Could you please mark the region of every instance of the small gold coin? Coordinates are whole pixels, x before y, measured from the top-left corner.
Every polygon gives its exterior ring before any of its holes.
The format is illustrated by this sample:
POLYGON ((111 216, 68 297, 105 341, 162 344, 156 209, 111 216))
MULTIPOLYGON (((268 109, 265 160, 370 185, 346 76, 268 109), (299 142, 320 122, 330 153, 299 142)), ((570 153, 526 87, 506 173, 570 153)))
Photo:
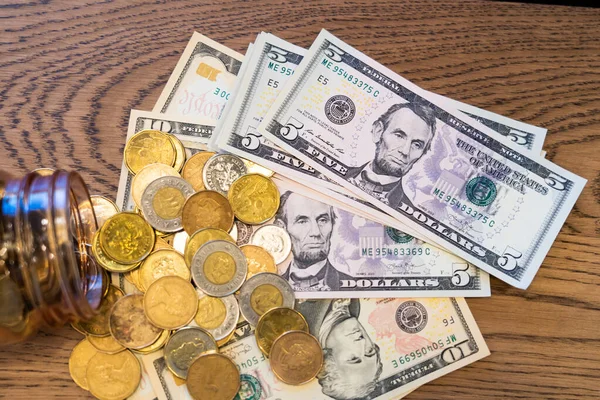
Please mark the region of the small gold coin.
POLYGON ((75 329, 88 335, 101 337, 110 335, 109 322, 110 313, 113 306, 118 300, 124 296, 124 294, 120 289, 113 285, 109 285, 109 289, 107 295, 103 298, 95 316, 91 319, 87 321, 82 321, 72 322, 75 329))
POLYGON ((261 224, 272 218, 278 210, 280 202, 280 196, 276 185, 268 178, 259 174, 249 174, 240 177, 231 184, 228 193, 228 198, 234 213, 237 218, 241 221, 248 224, 261 224))
POLYGON ((300 385, 308 382, 316 377, 323 365, 323 353, 318 341, 315 337, 304 331, 289 331, 278 337, 273 343, 269 355, 269 362, 272 370, 277 377, 285 383, 292 385, 300 385))
POLYGON ((216 240, 225 240, 230 242, 235 243, 232 237, 226 232, 220 229, 214 228, 205 228, 195 232, 194 234, 190 236, 185 248, 185 254, 184 252, 185 261, 188 266, 191 266, 192 261, 193 257, 199 248, 203 245, 209 241, 216 240))
POLYGON ((87 339, 83 339, 72 350, 69 360, 69 371, 72 379, 77 385, 85 390, 89 390, 86 375, 86 370, 90 359, 98 353, 98 351, 87 339))
POLYGON ((263 272, 277 273, 278 270, 272 255, 262 247, 254 245, 244 245, 239 248, 245 255, 248 267, 247 279, 256 274, 263 272))
POLYGON ((164 164, 154 163, 155 164, 150 164, 141 169, 132 179, 131 184, 131 193, 133 201, 138 209, 142 209, 142 197, 144 192, 148 185, 160 177, 169 176, 180 177, 179 173, 174 168, 164 164))
POLYGON ((238 392, 240 387, 240 374, 236 365, 230 358, 224 355, 216 353, 208 353, 200 356, 189 367, 187 378, 187 387, 190 394, 195 400, 232 400, 238 392))
POLYGON ((188 198, 183 206, 182 217, 182 222, 184 230, 191 236, 200 229, 207 228, 218 228, 227 232, 233 227, 234 215, 231 206, 226 198, 219 193, 214 191, 205 190, 196 193, 188 198))
POLYGON ((273 343, 279 336, 288 331, 300 331, 309 332, 308 325, 304 317, 299 312, 287 307, 279 307, 270 310, 261 316, 256 327, 255 334, 257 343, 259 348, 264 355, 268 356, 273 343))
POLYGON ((96 337, 91 335, 87 338, 91 344, 99 351, 108 354, 115 354, 126 349, 116 341, 113 337, 109 335, 104 337, 96 337))
POLYGON ((259 174, 264 176, 268 178, 274 175, 274 171, 269 169, 254 162, 243 158, 242 159, 247 169, 247 173, 250 174, 259 174))
POLYGON ((138 349, 146 347, 155 342, 164 330, 155 326, 149 321, 144 312, 144 295, 138 294, 133 294, 124 297, 117 301, 113 307, 110 317, 110 333, 120 344, 127 348, 138 349))
POLYGON ((101 228, 106 220, 116 214, 120 212, 119 207, 111 200, 106 197, 97 195, 92 195, 90 197, 96 218, 97 223, 99 228, 101 228))
POLYGON ((225 320, 227 312, 226 306, 220 298, 210 296, 206 295, 199 299, 199 304, 197 313, 195 317, 195 322, 202 328, 209 330, 219 327, 225 320))
POLYGON ((184 145, 182 143, 175 135, 169 134, 169 139, 171 140, 176 151, 176 158, 174 164, 174 169, 180 172, 186 161, 186 154, 184 145))
POLYGON ((143 355, 152 353, 161 349, 169 339, 171 335, 171 330, 164 330, 163 332, 155 342, 148 346, 140 349, 132 349, 133 352, 139 354, 143 354, 143 355))
POLYGON ((205 151, 204 152, 200 152, 192 156, 185 164, 181 173, 183 178, 191 184, 195 191, 200 191, 205 189, 203 181, 203 176, 202 172, 205 164, 207 160, 217 153, 205 151))
POLYGON ((119 263, 126 264, 134 264, 140 262, 151 252, 154 245, 155 237, 154 231, 150 225, 138 214, 129 212, 121 212, 108 219, 100 231, 100 246, 106 255, 119 263))
POLYGON ((186 264, 183 256, 174 250, 163 249, 155 251, 148 256, 143 262, 140 267, 139 282, 146 291, 153 282, 165 276, 178 276, 188 281, 191 279, 191 274, 190 270, 186 264))
POLYGON ((129 351, 123 351, 116 354, 112 354, 98 353, 90 359, 86 372, 86 377, 88 382, 90 393, 101 400, 121 400, 126 398, 133 394, 137 389, 141 380, 141 367, 137 358, 129 351))
POLYGON ((164 164, 172 167, 176 160, 176 149, 168 134, 160 131, 152 130, 143 130, 132 136, 127 142, 124 151, 124 160, 127 167, 133 175, 137 174, 141 169, 149 164, 158 163, 164 164))
POLYGON ((144 296, 144 310, 149 320, 156 326, 166 329, 177 329, 190 323, 196 314, 198 307, 198 297, 196 291, 191 283, 177 276, 166 276, 157 280, 149 286, 144 296))
POLYGON ((136 268, 140 263, 128 264, 123 264, 115 261, 108 257, 101 247, 100 242, 100 229, 94 235, 93 239, 92 248, 92 253, 96 261, 106 270, 113 272, 126 272, 136 268))

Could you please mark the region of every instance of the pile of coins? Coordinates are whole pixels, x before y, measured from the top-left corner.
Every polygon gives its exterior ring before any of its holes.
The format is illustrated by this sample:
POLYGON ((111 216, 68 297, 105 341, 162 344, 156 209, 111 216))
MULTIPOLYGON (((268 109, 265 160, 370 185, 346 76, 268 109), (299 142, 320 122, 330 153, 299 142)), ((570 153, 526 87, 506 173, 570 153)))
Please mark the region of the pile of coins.
POLYGON ((201 151, 186 159, 186 150, 175 136, 157 130, 144 130, 132 136, 125 146, 125 164, 132 174, 131 195, 136 207, 132 212, 121 212, 114 203, 103 197, 92 197, 99 227, 91 245, 91 253, 99 265, 112 274, 123 274, 135 289, 126 294, 114 285, 107 285, 97 316, 91 320, 73 323, 73 328, 87 336, 73 350, 68 364, 74 381, 100 399, 126 398, 136 391, 141 377, 140 363, 134 354, 142 355, 163 350, 167 367, 175 377, 185 380, 190 395, 196 399, 234 399, 240 388, 240 375, 236 363, 218 350, 232 339, 241 317, 254 327, 258 346, 269 359, 272 370, 279 379, 288 384, 303 384, 314 378, 322 366, 322 352, 318 340, 310 335, 305 318, 294 309, 295 299, 293 290, 287 281, 278 275, 277 265, 286 260, 291 253, 291 241, 286 231, 277 225, 269 224, 278 210, 280 197, 277 187, 269 178, 273 173, 235 156, 201 151), (253 232, 246 245, 236 241, 238 226, 253 232))

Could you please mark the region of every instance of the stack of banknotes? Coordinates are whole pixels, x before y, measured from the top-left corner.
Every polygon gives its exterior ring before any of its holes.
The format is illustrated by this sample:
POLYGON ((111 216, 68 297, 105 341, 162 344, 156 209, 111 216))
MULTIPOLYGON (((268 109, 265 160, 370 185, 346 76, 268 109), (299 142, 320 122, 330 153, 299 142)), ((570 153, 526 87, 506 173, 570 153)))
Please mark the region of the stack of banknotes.
MULTIPOLYGON (((273 222, 289 232, 292 255, 277 265, 280 275, 290 283, 298 300, 297 308, 322 322, 310 331, 325 344, 323 369, 319 379, 298 387, 277 380, 257 345, 251 325, 242 321, 222 352, 236 362, 243 380, 238 398, 283 399, 397 399, 427 382, 489 355, 489 351, 463 297, 490 297, 490 274, 520 289, 528 288, 586 181, 545 159, 542 149, 546 130, 423 90, 323 29, 308 50, 266 33, 260 33, 243 55, 195 32, 152 111, 131 110, 128 136, 148 128, 176 135, 191 154, 206 150, 232 154, 275 172, 273 179, 281 195, 279 210, 273 222)), ((189 399, 186 385, 171 376, 161 351, 142 356, 143 381, 133 398, 189 399)), ((125 167, 121 174, 117 204, 123 211, 132 210, 131 175, 125 167)), ((238 225, 238 236, 251 236, 253 227, 238 225)))

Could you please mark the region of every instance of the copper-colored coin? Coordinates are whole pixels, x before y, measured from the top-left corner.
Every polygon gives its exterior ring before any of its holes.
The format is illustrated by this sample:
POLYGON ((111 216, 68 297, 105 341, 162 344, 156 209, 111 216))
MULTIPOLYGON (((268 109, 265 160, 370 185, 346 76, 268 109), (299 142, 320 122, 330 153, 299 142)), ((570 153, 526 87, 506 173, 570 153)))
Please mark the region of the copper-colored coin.
POLYGON ((187 384, 188 390, 191 396, 197 400, 232 400, 238 392, 240 387, 240 374, 236 365, 230 358, 224 355, 216 353, 212 353, 202 355, 195 360, 188 369, 187 384))
POLYGON ((144 312, 144 304, 143 306, 144 295, 133 294, 124 297, 117 301, 113 307, 110 317, 110 333, 120 344, 127 348, 138 349, 146 347, 155 342, 164 330, 155 326, 149 321, 144 312))
POLYGON ((137 390, 141 379, 141 366, 137 358, 129 351, 125 351, 112 355, 103 353, 99 353, 90 359, 86 372, 86 377, 88 382, 90 393, 101 400, 119 400, 127 398, 137 390))
POLYGON ((173 166, 176 160, 176 149, 168 134, 160 131, 152 130, 143 130, 132 136, 127 142, 124 151, 124 160, 127 167, 131 173, 136 174, 144 167, 150 164, 155 163, 165 164, 169 166, 173 166))
POLYGON ((110 335, 109 322, 110 313, 113 306, 118 300, 124 296, 124 294, 120 289, 113 285, 109 285, 109 289, 107 295, 103 298, 97 313, 91 320, 73 322, 72 326, 77 330, 91 336, 97 336, 101 337, 110 335))
POLYGON ((269 355, 269 362, 272 370, 279 379, 285 383, 292 385, 300 385, 308 382, 316 377, 323 365, 323 353, 318 341, 315 337, 304 331, 289 331, 278 337, 273 343, 269 355))
POLYGON ((227 232, 233 227, 234 215, 232 209, 227 199, 219 193, 214 191, 205 190, 196 193, 188 198, 183 206, 182 217, 182 222, 184 230, 190 235, 203 228, 218 228, 227 232))
POLYGON ((193 188, 197 191, 204 190, 205 188, 203 181, 203 169, 205 164, 207 160, 217 153, 205 151, 204 152, 200 152, 192 156, 185 164, 181 173, 183 178, 191 184, 193 188))
POLYGON ((82 339, 73 349, 69 358, 69 372, 74 382, 80 387, 86 390, 89 390, 86 375, 86 370, 90 359, 98 353, 98 350, 86 339, 82 339))
POLYGON ((278 210, 280 202, 280 195, 277 187, 271 180, 271 179, 259 174, 249 174, 240 177, 231 184, 228 193, 228 199, 237 218, 244 223, 257 225, 265 222, 271 219, 278 210))
POLYGON ((134 264, 143 260, 152 250, 154 246, 155 236, 154 231, 151 226, 147 223, 143 217, 135 213, 127 212, 121 212, 108 219, 100 231, 99 236, 100 246, 107 256, 117 262, 123 264, 134 264))
POLYGON ((186 155, 185 148, 181 141, 175 136, 169 133, 169 138, 172 142, 176 152, 176 158, 173 166, 176 171, 180 171, 184 165, 186 161, 186 155))
POLYGON ((136 208, 141 209, 142 207, 142 197, 145 190, 151 182, 161 177, 169 176, 180 177, 179 173, 174 168, 164 164, 156 163, 147 165, 143 168, 132 178, 131 185, 131 194, 136 208))
POLYGON ((239 248, 243 253, 245 255, 248 267, 247 279, 256 274, 264 272, 277 273, 278 270, 272 255, 262 247, 254 245, 244 245, 239 248))
POLYGON ((177 276, 164 276, 151 284, 148 288, 144 296, 144 309, 147 317, 154 325, 166 329, 177 329, 190 323, 196 314, 198 307, 198 297, 195 289, 191 283, 177 276))
POLYGON ((195 232, 194 234, 190 236, 185 247, 184 258, 185 256, 185 261, 188 266, 191 266, 192 261, 193 257, 199 248, 206 243, 213 240, 225 240, 230 242, 235 243, 232 237, 226 232, 220 229, 214 228, 205 228, 195 232))
POLYGON ((97 224, 100 229, 104 223, 107 219, 120 212, 119 207, 111 200, 106 197, 97 195, 92 195, 90 197, 96 218, 97 224))
POLYGON ((268 356, 270 352, 273 342, 282 334, 289 331, 300 331, 309 332, 308 325, 304 317, 297 311, 290 308, 282 307, 278 308, 273 308, 261 316, 256 327, 255 334, 258 346, 262 353, 268 356))

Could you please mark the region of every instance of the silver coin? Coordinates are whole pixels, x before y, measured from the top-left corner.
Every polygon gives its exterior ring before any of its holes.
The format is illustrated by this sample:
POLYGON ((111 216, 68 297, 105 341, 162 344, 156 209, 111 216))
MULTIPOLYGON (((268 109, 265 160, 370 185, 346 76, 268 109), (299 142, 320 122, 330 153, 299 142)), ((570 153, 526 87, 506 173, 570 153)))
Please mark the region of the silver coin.
MULTIPOLYGON (((218 341, 225 338, 235 329, 239 319, 240 312, 238 303, 234 295, 217 298, 212 298, 223 303, 226 311, 225 317, 222 323, 218 327, 212 328, 204 326, 200 326, 212 335, 215 340, 218 341)), ((203 298, 212 297, 207 295, 199 289, 197 289, 199 301, 202 301, 203 298)), ((202 312, 202 308, 199 308, 196 318, 191 323, 192 326, 198 326, 197 315, 202 312)))
POLYGON ((198 327, 185 327, 176 331, 168 340, 164 347, 164 355, 167 367, 173 374, 182 379, 186 379, 189 367, 196 358, 205 352, 218 351, 218 347, 214 338, 206 331, 198 327))
MULTIPOLYGON (((240 249, 234 244, 230 242, 222 240, 214 240, 206 243, 199 248, 193 257, 191 265, 192 278, 197 287, 210 296, 219 297, 227 296, 233 293, 239 289, 245 281, 247 273, 247 267, 246 258, 240 249), (205 263, 208 259, 227 255, 233 259, 235 271, 230 279, 224 281, 223 277, 214 275, 223 270, 217 272, 214 268, 206 271, 205 263), (226 253, 220 255, 215 253, 226 253)), ((224 260, 218 260, 212 259, 212 263, 218 262, 220 267, 225 267, 224 260)))
POLYGON ((264 225, 256 230, 252 235, 250 241, 251 244, 263 247, 266 250, 273 256, 276 264, 279 264, 286 260, 291 251, 291 239, 286 230, 276 225, 264 225))
POLYGON ((253 276, 245 282, 241 289, 239 298, 240 310, 245 319, 252 325, 256 326, 261 315, 272 308, 279 307, 283 307, 294 308, 295 297, 293 289, 288 282, 277 274, 263 272, 253 276))
POLYGON ((247 168, 243 161, 237 156, 226 154, 216 154, 207 160, 203 168, 203 178, 204 184, 207 189, 216 191, 226 196, 231 184, 238 178, 247 174, 247 168))
POLYGON ((238 246, 247 245, 250 241, 251 236, 254 230, 254 226, 246 224, 240 221, 236 220, 234 226, 236 230, 237 238, 235 239, 238 246))
POLYGON ((157 179, 150 183, 143 192, 141 204, 142 208, 142 212, 151 226, 156 229, 162 232, 175 232, 182 229, 181 209, 175 218, 166 219, 159 216, 154 208, 153 201, 156 194, 161 190, 165 188, 173 188, 179 191, 183 196, 186 199, 195 193, 193 187, 186 181, 180 177, 166 176, 157 179))

